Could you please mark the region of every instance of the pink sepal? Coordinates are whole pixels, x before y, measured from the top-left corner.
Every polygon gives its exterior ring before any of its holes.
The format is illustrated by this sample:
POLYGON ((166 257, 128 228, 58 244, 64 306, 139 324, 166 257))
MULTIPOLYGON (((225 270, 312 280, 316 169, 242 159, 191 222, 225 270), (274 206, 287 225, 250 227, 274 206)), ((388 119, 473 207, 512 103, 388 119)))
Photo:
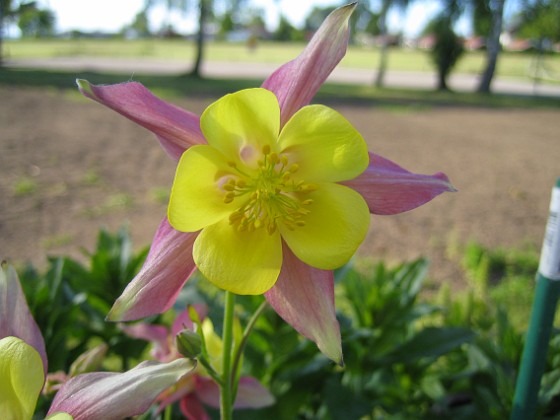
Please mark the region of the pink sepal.
POLYGON ((426 175, 411 173, 393 162, 370 152, 370 165, 358 178, 341 183, 352 188, 361 194, 367 202, 371 213, 381 215, 392 215, 411 210, 428 202, 443 192, 452 192, 456 191, 445 174, 439 173, 432 175, 426 175))
POLYGON ((121 329, 129 336, 135 338, 144 340, 152 343, 153 347, 151 354, 154 359, 160 361, 167 361, 171 353, 168 331, 166 327, 158 325, 154 325, 143 323, 136 324, 128 325, 125 324, 121 325, 121 329))
POLYGON ((180 401, 180 410, 187 420, 209 420, 211 419, 205 410, 203 406, 198 398, 194 393, 190 393, 182 398, 180 401))
POLYGON ((111 85, 93 85, 84 80, 77 80, 78 86, 83 95, 112 109, 149 130, 155 134, 163 147, 172 158, 178 160, 184 151, 193 145, 206 143, 200 129, 198 116, 160 99, 154 95, 139 82, 129 82, 111 85))
MULTIPOLYGON (((275 400, 268 390, 261 385, 259 381, 251 377, 241 377, 239 381, 237 394, 234 406, 235 409, 262 408, 274 404, 275 400)), ((195 391, 199 400, 211 407, 219 408, 220 400, 220 390, 218 384, 209 378, 199 376, 195 378, 195 391)))
POLYGON ((343 365, 340 330, 336 315, 334 300, 334 276, 332 271, 320 270, 309 266, 301 261, 284 244, 283 251, 283 263, 280 275, 274 287, 264 294, 266 298, 276 312, 299 333, 315 342, 321 351, 328 357, 338 364, 343 365))
POLYGON ((355 3, 337 9, 328 16, 300 55, 293 60, 283 65, 264 81, 262 87, 274 92, 278 99, 281 110, 281 127, 285 124, 297 110, 308 104, 336 66, 346 53, 349 35, 348 20, 356 5, 355 3))
POLYGON ((37 350, 42 360, 43 367, 45 378, 48 371, 48 363, 44 340, 40 330, 30 311, 17 274, 15 269, 9 265, 5 268, 0 266, 0 339, 10 336, 16 337, 22 340, 37 350))
POLYGON ((195 365, 185 359, 180 359, 169 363, 145 362, 124 373, 98 372, 79 375, 67 381, 56 395, 47 415, 59 412, 67 413, 73 416, 74 420, 116 420, 142 414, 149 408, 160 393, 177 382, 183 376, 192 370, 195 365))
POLYGON ((168 219, 164 218, 156 233, 149 253, 143 267, 137 275, 128 285, 113 306, 107 318, 112 321, 125 321, 138 319, 156 314, 162 313, 171 308, 183 286, 196 267, 193 260, 192 251, 193 244, 198 233, 185 233, 177 231, 170 226, 168 219))

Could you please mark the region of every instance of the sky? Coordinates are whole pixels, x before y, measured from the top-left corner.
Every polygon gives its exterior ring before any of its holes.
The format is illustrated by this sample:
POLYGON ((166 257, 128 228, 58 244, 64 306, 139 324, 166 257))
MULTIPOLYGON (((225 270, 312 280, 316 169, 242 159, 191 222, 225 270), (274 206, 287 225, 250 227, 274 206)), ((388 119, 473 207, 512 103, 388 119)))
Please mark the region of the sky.
MULTIPOLYGON (((145 0, 39 0, 39 4, 54 11, 56 16, 56 29, 60 32, 76 29, 87 31, 98 30, 112 32, 117 32, 125 25, 131 23, 137 13, 141 10, 145 0)), ((273 0, 250 0, 250 4, 262 8, 265 12, 265 20, 269 30, 277 27, 279 7, 291 23, 297 27, 302 25, 307 15, 313 7, 339 5, 341 0, 281 0, 277 3, 273 0)), ((413 2, 404 14, 397 12, 390 13, 388 20, 389 27, 393 32, 402 31, 409 36, 416 36, 423 28, 430 17, 440 8, 438 0, 425 0, 413 2)), ((196 13, 193 9, 188 15, 182 16, 176 13, 171 20, 174 26, 180 33, 193 32, 196 27, 196 13)), ((154 30, 160 28, 166 14, 163 6, 154 9, 149 17, 154 30)), ((458 31, 464 35, 468 34, 470 29, 467 20, 459 24, 458 31)))

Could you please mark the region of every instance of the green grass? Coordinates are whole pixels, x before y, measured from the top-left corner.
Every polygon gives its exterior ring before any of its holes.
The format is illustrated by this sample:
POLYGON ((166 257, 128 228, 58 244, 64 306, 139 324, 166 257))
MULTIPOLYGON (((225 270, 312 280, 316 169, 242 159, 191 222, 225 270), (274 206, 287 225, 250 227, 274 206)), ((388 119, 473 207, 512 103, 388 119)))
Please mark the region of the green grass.
POLYGON ((16 196, 23 196, 32 194, 38 189, 38 184, 36 180, 30 177, 26 176, 19 178, 13 183, 12 188, 12 193, 16 196))
MULTIPOLYGON (((105 40, 80 39, 76 40, 44 39, 40 40, 23 39, 5 41, 4 54, 9 58, 42 58, 76 56, 133 58, 137 57, 167 60, 193 60, 195 53, 193 43, 189 41, 152 39, 136 40, 111 39, 105 40)), ((293 43, 284 43, 262 42, 256 50, 251 51, 242 43, 237 44, 218 42, 209 42, 205 51, 205 59, 215 61, 270 63, 283 63, 296 57, 303 48, 305 44, 293 43)), ((390 50, 388 67, 392 70, 430 72, 435 71, 428 51, 395 48, 390 50)), ((500 77, 530 78, 535 61, 535 54, 519 53, 502 53, 498 64, 497 73, 500 77)), ((346 56, 340 65, 344 67, 376 69, 379 62, 379 53, 377 49, 354 46, 350 46, 346 56)), ((455 70, 458 73, 480 73, 484 67, 485 59, 484 52, 467 52, 460 60, 455 70)), ((558 80, 560 76, 560 53, 545 57, 545 64, 550 73, 558 80)))
MULTIPOLYGON (((468 243, 464 250, 462 264, 466 272, 470 287, 478 300, 484 301, 493 306, 498 306, 508 310, 511 323, 520 331, 525 330, 528 325, 535 287, 535 277, 538 270, 539 258, 538 250, 531 246, 520 248, 504 248, 488 249, 476 243, 468 243)), ((560 311, 556 311, 556 323, 560 322, 560 311)))
MULTIPOLYGON (((423 89, 399 89, 387 88, 379 89, 371 86, 327 83, 320 90, 314 101, 322 103, 344 103, 367 106, 373 105, 396 112, 418 111, 435 107, 463 106, 491 108, 560 108, 560 98, 529 97, 508 95, 487 95, 472 93, 441 92, 423 89)), ((169 100, 185 97, 217 98, 225 94, 252 87, 261 86, 262 80, 256 79, 223 79, 195 78, 184 75, 149 75, 135 74, 133 80, 141 82, 157 95, 169 100)), ((28 86, 69 91, 78 96, 75 80, 79 78, 85 79, 95 84, 111 84, 131 80, 130 74, 36 70, 0 68, 0 85, 24 87, 28 86)))

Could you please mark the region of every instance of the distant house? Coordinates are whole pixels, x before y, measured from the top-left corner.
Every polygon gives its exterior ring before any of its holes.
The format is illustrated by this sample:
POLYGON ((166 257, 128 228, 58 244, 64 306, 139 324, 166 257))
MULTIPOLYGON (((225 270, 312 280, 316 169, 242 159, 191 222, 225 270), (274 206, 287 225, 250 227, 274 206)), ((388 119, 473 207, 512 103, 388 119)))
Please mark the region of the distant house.
POLYGON ((533 48, 534 46, 530 40, 524 39, 515 38, 512 32, 504 32, 500 37, 500 42, 505 51, 516 51, 518 52, 527 51, 533 48))
POLYGON ((475 51, 483 49, 486 47, 486 40, 484 37, 480 36, 473 36, 475 37, 471 37, 464 40, 464 48, 470 51, 475 51))
POLYGON ((436 42, 436 35, 434 34, 429 34, 418 38, 417 43, 417 48, 427 50, 432 50, 436 42))

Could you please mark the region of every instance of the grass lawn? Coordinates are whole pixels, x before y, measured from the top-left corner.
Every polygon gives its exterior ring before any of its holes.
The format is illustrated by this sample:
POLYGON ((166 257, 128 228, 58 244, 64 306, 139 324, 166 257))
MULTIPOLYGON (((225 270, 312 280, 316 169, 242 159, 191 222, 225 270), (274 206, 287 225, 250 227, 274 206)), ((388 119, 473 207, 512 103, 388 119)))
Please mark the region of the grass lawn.
MULTIPOLYGON (((76 56, 116 57, 127 58, 140 57, 165 60, 193 60, 195 53, 192 41, 155 39, 135 40, 110 39, 106 40, 80 39, 76 40, 47 39, 37 40, 24 39, 22 40, 10 40, 5 43, 4 54, 9 58, 24 58, 76 56)), ((242 43, 237 44, 218 42, 208 42, 204 57, 211 61, 231 61, 282 63, 296 57, 303 48, 305 44, 262 42, 256 49, 251 51, 242 43)), ((390 70, 431 72, 435 70, 428 51, 395 48, 390 51, 389 66, 390 70)), ((499 60, 497 74, 502 77, 528 78, 534 73, 536 58, 534 54, 526 53, 503 53, 499 60)), ((377 49, 354 46, 350 46, 348 53, 341 63, 343 67, 376 69, 379 61, 379 53, 377 49)), ((484 67, 485 59, 484 52, 466 52, 455 68, 456 73, 480 73, 484 67)), ((552 80, 560 81, 560 53, 544 57, 543 64, 552 80)))
MULTIPOLYGON (((315 100, 324 103, 330 102, 372 105, 390 109, 396 112, 407 112, 443 106, 462 106, 492 108, 560 108, 560 99, 551 98, 494 94, 490 95, 461 92, 443 92, 425 89, 411 89, 377 88, 369 86, 346 84, 326 83, 320 90, 315 100)), ((242 89, 259 86, 263 80, 251 79, 228 79, 194 78, 187 75, 151 75, 135 74, 134 80, 141 82, 161 97, 168 98, 186 96, 217 97, 242 89)), ((86 79, 95 84, 108 84, 119 83, 130 79, 130 74, 62 71, 0 68, 0 85, 17 86, 32 86, 67 90, 78 95, 75 82, 77 78, 86 79)))

